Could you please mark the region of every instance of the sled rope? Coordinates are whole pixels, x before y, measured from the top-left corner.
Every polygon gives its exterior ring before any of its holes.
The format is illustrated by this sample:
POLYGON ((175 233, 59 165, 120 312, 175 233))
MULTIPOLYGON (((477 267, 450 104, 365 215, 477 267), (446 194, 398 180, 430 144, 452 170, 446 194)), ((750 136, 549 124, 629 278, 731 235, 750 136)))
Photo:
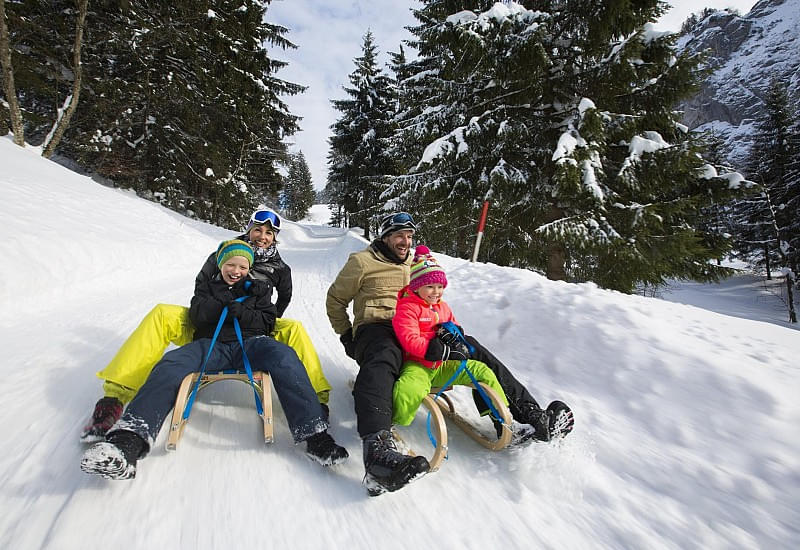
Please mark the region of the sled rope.
MULTIPOLYGON (((197 394, 199 390, 203 374, 227 315, 229 307, 225 306, 222 311, 207 353, 200 370, 193 389, 188 399, 182 415, 182 420, 188 420, 189 415, 197 394)), ((254 392, 257 411, 259 415, 263 415, 263 409, 262 404, 257 392, 249 360, 246 354, 239 324, 238 319, 234 318, 234 327, 237 337, 242 349, 243 360, 246 372, 251 386, 254 392)), ((234 300, 241 303, 250 296, 243 296, 234 300)), ((245 289, 249 288, 251 281, 245 281, 245 289)))
MULTIPOLYGON (((489 408, 491 414, 500 424, 504 424, 503 417, 494 406, 490 398, 482 388, 472 372, 466 367, 466 359, 461 361, 460 366, 447 382, 443 385, 433 398, 435 402, 445 390, 459 375, 462 371, 466 371, 474 387, 489 408)), ((448 321, 448 322, 440 324, 450 332, 456 335, 459 339, 468 349, 471 355, 476 349, 469 344, 455 323, 448 321)), ((428 436, 435 449, 437 446, 437 442, 432 432, 431 425, 431 412, 429 411, 427 417, 426 424, 428 436)))

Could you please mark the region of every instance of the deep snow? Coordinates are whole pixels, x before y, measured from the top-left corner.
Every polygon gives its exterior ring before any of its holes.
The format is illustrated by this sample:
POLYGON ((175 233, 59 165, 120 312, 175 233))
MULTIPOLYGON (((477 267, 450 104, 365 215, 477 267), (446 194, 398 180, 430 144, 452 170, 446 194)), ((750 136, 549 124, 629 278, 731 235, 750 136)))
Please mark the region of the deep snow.
MULTIPOLYGON (((235 233, 185 218, 126 192, 105 187, 0 138, 0 269, 3 451, 0 457, 0 549, 241 548, 432 548, 800 548, 800 417, 798 373, 800 338, 780 317, 756 307, 752 316, 769 322, 738 318, 687 305, 600 290, 595 285, 552 282, 534 273, 437 255, 451 281, 445 296, 463 326, 503 359, 543 404, 558 397, 572 404, 577 428, 561 445, 540 444, 494 453, 480 447, 450 425, 450 457, 440 470, 399 492, 369 499, 361 483, 363 470, 348 384, 358 367, 346 357, 324 314, 325 291, 349 253, 366 245, 356 234, 324 226, 319 209, 309 223, 286 223, 278 246, 294 272, 295 296, 286 315, 302 320, 314 340, 332 387, 332 433, 352 453, 349 462, 325 471, 292 445, 276 399, 276 443, 265 447, 259 440, 260 424, 247 386, 223 382, 202 391, 177 453, 165 453, 165 431, 132 482, 108 481, 83 474, 77 467, 84 446, 78 442, 78 433, 101 390, 95 376, 155 302, 189 303, 195 274, 218 241, 235 233)), ((713 310, 740 310, 719 287, 689 288, 713 310)), ((405 434, 420 452, 429 452, 422 412, 405 434)), ((456 394, 462 413, 471 414, 464 389, 456 394)))

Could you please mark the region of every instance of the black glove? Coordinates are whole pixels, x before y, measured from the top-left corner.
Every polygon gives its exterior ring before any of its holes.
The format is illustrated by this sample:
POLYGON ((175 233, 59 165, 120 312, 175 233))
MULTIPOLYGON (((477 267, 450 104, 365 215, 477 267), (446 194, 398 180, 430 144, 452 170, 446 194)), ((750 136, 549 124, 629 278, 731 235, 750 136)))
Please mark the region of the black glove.
POLYGON ((438 338, 432 338, 429 342, 424 358, 426 361, 441 362, 451 360, 461 361, 470 358, 468 348, 462 343, 458 343, 452 347, 442 343, 438 338))
POLYGON ((458 335, 448 330, 441 325, 437 325, 436 332, 436 338, 446 345, 451 347, 461 342, 461 341, 458 335))
POLYGON ((346 354, 351 358, 355 360, 355 343, 353 337, 352 328, 348 328, 347 331, 340 336, 340 340, 345 349, 346 354))
POLYGON ((251 280, 251 284, 249 288, 249 295, 256 297, 260 297, 267 296, 272 289, 271 285, 267 281, 261 280, 251 280))
POLYGON ((459 342, 454 345, 450 346, 446 346, 449 350, 448 360, 458 360, 458 361, 470 359, 470 355, 469 350, 465 344, 459 342))
POLYGON ((226 288, 218 289, 212 289, 212 296, 222 304, 228 304, 236 298, 230 289, 226 288))
POLYGON ((235 318, 239 319, 244 311, 245 308, 242 302, 233 301, 227 305, 229 315, 235 318))

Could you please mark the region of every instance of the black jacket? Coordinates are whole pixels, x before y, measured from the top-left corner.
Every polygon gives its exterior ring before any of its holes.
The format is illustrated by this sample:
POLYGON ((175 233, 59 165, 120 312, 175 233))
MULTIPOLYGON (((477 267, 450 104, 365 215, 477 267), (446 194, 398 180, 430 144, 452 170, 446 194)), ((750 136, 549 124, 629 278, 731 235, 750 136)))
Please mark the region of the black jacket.
MULTIPOLYGON (((273 288, 277 290, 277 299, 275 303, 278 317, 282 317, 291 300, 292 294, 292 288, 291 269, 281 258, 277 250, 275 254, 269 261, 255 261, 249 277, 269 282, 273 288)), ((216 251, 209 256, 196 278, 195 287, 199 284, 213 279, 219 272, 216 262, 216 251)), ((236 238, 247 241, 247 235, 242 235, 236 238)), ((271 299, 272 291, 267 294, 271 299)))
MULTIPOLYGON (((217 274, 213 279, 200 283, 196 283, 194 296, 191 301, 189 316, 195 328, 194 340, 213 337, 214 332, 219 321, 222 310, 236 298, 247 295, 244 286, 245 281, 241 281, 231 287, 217 274)), ((244 310, 239 320, 243 338, 270 334, 273 329, 276 316, 276 310, 268 295, 257 297, 249 297, 243 301, 244 310)), ((237 339, 232 318, 229 314, 226 318, 218 338, 219 342, 235 342, 237 339)))

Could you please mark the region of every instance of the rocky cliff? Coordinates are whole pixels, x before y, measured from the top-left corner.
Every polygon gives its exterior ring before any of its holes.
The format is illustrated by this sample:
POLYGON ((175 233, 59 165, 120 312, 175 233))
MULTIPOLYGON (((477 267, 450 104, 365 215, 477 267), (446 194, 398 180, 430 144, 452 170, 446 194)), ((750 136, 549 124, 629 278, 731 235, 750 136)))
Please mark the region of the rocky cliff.
POLYGON ((700 93, 680 106, 684 111, 684 123, 692 129, 713 131, 723 138, 728 148, 728 158, 735 166, 739 166, 747 154, 755 125, 764 115, 764 98, 773 78, 787 84, 791 105, 796 111, 800 105, 800 0, 760 0, 746 16, 739 16, 726 10, 713 12, 699 22, 678 40, 678 48, 694 52, 708 51, 707 64, 715 71, 705 82, 700 93))

